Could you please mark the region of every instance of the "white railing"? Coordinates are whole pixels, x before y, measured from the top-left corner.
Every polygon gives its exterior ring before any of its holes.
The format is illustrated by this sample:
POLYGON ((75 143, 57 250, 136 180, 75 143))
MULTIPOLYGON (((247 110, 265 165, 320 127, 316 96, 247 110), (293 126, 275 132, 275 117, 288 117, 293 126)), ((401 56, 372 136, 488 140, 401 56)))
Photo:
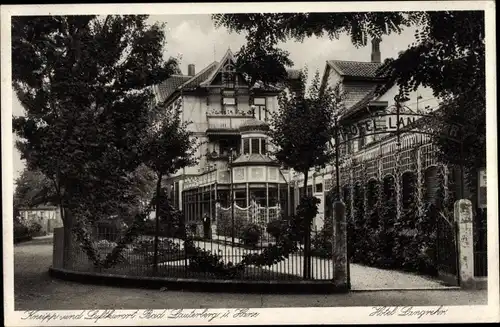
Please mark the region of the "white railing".
MULTIPOLYGON (((252 201, 249 207, 241 207, 236 204, 234 204, 235 213, 242 214, 240 213, 246 214, 246 219, 248 223, 256 224, 265 228, 269 222, 273 220, 278 219, 281 209, 279 204, 273 207, 265 207, 261 206, 254 201, 252 201)), ((229 212, 231 209, 231 205, 226 208, 221 206, 220 203, 216 203, 215 217, 218 217, 221 212, 229 212)))
POLYGON ((229 115, 215 114, 207 115, 208 123, 208 129, 237 129, 247 120, 252 118, 252 116, 229 115))

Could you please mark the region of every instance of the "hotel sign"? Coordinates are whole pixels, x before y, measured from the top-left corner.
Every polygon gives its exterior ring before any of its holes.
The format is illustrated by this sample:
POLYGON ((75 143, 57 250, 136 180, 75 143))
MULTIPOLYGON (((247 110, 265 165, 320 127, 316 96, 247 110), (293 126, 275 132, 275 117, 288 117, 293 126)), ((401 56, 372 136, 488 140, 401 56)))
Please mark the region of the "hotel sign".
MULTIPOLYGON (((343 125, 339 127, 341 141, 345 141, 362 136, 386 133, 396 132, 398 129, 402 131, 411 131, 415 123, 419 120, 424 118, 433 119, 439 119, 430 115, 407 114, 382 114, 361 120, 357 122, 343 125)), ((458 140, 460 136, 461 126, 447 122, 444 122, 444 127, 440 127, 439 133, 448 138, 458 140)), ((415 132, 424 132, 421 126, 415 126, 415 132)))

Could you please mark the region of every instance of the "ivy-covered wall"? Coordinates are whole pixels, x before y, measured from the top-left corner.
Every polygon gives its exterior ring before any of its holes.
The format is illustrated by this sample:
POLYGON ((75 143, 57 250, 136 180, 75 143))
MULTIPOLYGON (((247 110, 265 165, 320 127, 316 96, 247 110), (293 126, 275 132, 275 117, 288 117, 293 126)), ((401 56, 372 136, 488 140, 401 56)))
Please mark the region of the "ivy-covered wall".
MULTIPOLYGON (((448 220, 453 221, 453 203, 456 198, 456 186, 453 171, 442 165, 431 166, 419 171, 398 169, 398 162, 392 174, 387 174, 382 178, 376 178, 359 172, 355 175, 353 167, 349 174, 345 174, 344 184, 341 194, 342 199, 346 205, 346 211, 348 226, 348 252, 351 262, 376 267, 418 272, 433 275, 437 273, 438 258, 436 252, 436 222, 444 215, 448 220), (354 176, 365 177, 363 181, 354 181, 354 176)), ((316 255, 329 256, 328 240, 320 238, 326 238, 331 234, 323 232, 317 235, 314 242, 316 255), (322 249, 322 243, 326 248, 322 249)))

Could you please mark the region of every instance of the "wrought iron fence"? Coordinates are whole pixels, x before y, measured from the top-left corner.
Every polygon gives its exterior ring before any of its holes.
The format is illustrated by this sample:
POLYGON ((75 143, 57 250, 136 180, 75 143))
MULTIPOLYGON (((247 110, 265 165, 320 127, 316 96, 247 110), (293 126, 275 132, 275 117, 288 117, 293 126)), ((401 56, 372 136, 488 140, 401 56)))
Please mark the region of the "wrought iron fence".
MULTIPOLYGON (((96 264, 89 259, 89 255, 85 252, 80 244, 75 240, 69 260, 65 263, 64 268, 75 271, 104 273, 133 276, 212 279, 267 280, 286 281, 303 280, 303 264, 304 260, 303 247, 299 245, 299 250, 291 254, 286 258, 268 266, 246 265, 235 274, 230 276, 216 267, 233 267, 239 264, 246 255, 262 253, 263 250, 276 244, 276 239, 267 232, 265 227, 260 227, 256 230, 246 231, 248 235, 236 237, 233 245, 231 236, 219 235, 215 232, 207 235, 201 231, 190 235, 189 239, 197 250, 193 253, 186 244, 185 239, 170 237, 159 237, 159 244, 157 254, 157 266, 155 266, 154 235, 141 235, 125 247, 116 263, 108 268, 96 264)), ((331 252, 332 246, 331 239, 325 238, 321 231, 312 230, 313 247, 311 253, 311 275, 313 280, 331 280, 333 276, 333 265, 331 252)), ((98 233, 92 233, 92 245, 102 263, 115 247, 121 236, 122 232, 111 229, 101 228, 98 233)), ((217 231, 214 226, 211 231, 217 231)))

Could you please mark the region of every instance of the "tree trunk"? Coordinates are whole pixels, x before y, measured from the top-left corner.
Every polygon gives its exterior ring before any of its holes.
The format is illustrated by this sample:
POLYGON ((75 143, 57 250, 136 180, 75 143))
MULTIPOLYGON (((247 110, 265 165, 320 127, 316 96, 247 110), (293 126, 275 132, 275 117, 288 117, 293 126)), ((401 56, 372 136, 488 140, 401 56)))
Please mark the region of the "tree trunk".
POLYGON ((158 178, 156 187, 155 218, 155 228, 154 249, 154 257, 153 270, 155 274, 157 273, 158 265, 158 256, 159 234, 160 223, 159 225, 160 204, 161 184, 162 180, 162 174, 158 174, 158 178))
MULTIPOLYGON (((311 240, 310 233, 311 235, 311 225, 312 221, 308 220, 311 218, 308 216, 303 217, 307 223, 306 226, 306 233, 304 239, 304 256, 303 273, 304 279, 311 279, 311 260, 310 256, 311 240)), ((308 169, 304 174, 304 196, 308 196, 307 195, 308 169)))
POLYGON ((70 270, 73 262, 73 250, 74 238, 72 230, 74 225, 74 220, 72 215, 68 209, 61 209, 64 213, 63 218, 64 216, 63 225, 64 244, 63 253, 63 267, 70 270))

